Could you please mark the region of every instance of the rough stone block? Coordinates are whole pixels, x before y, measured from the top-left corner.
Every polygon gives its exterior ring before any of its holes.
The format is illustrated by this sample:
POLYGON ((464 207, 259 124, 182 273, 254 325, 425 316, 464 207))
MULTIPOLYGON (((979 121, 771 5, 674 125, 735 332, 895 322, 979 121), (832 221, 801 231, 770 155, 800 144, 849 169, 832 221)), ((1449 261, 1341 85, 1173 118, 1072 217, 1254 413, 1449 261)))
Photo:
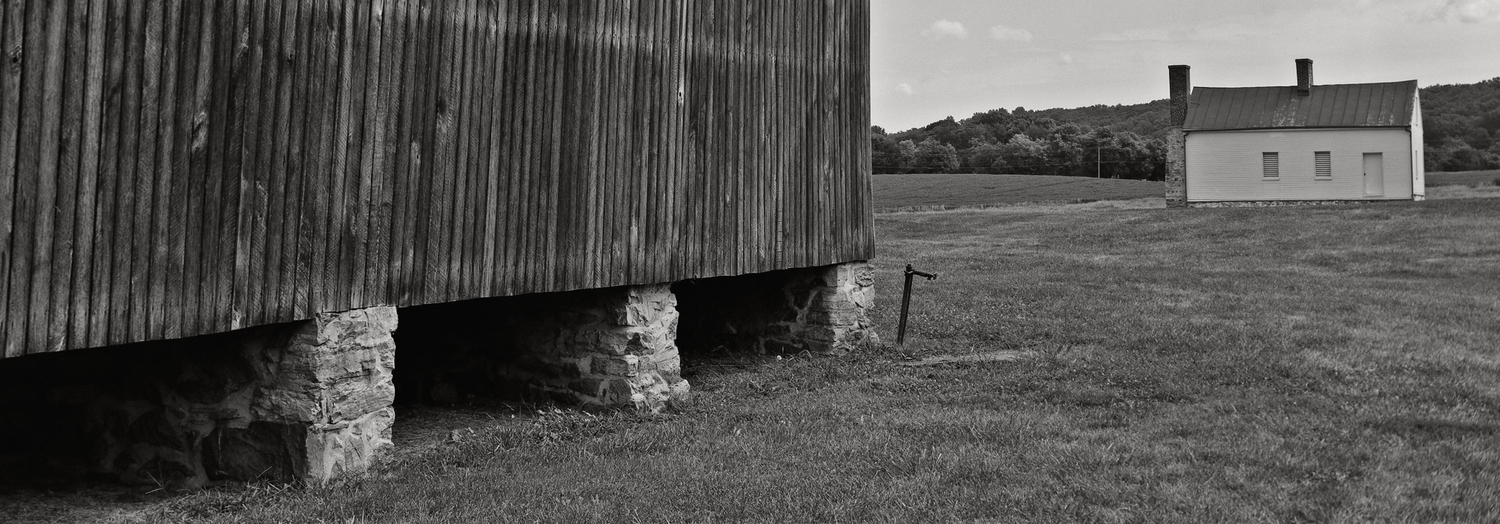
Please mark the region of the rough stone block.
POLYGON ((602 375, 632 377, 637 374, 641 358, 634 355, 618 356, 606 356, 600 355, 593 358, 591 369, 592 373, 602 375))

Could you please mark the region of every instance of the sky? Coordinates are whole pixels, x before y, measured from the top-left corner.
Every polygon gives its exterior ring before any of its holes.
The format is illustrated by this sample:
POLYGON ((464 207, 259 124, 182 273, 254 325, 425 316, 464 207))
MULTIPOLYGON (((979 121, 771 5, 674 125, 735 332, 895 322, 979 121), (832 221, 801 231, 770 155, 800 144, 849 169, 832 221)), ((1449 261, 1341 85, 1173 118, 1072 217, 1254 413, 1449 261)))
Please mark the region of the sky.
POLYGON ((1312 58, 1315 84, 1355 83, 1418 80, 1420 85, 1472 83, 1500 76, 1500 0, 872 0, 872 123, 893 132, 922 126, 949 116, 961 119, 989 109, 1025 107, 1031 109, 1141 103, 1167 97, 1167 65, 1188 64, 1195 87, 1295 85, 1295 58, 1312 58))

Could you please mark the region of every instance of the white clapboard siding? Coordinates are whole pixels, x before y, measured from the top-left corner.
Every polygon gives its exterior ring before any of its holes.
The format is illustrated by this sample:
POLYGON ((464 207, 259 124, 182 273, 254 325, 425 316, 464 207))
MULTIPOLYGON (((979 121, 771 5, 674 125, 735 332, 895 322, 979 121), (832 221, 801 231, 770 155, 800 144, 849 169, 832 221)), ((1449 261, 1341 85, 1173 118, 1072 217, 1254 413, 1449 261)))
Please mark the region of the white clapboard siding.
POLYGON ((1191 202, 1297 200, 1411 200, 1414 179, 1420 176, 1420 168, 1414 173, 1413 135, 1404 128, 1369 129, 1260 130, 1256 131, 1192 131, 1186 136, 1187 166, 1187 199, 1191 202), (1384 165, 1384 196, 1366 198, 1363 174, 1363 154, 1383 153, 1384 165), (1315 152, 1329 151, 1332 177, 1315 177, 1315 152), (1276 152, 1279 177, 1270 180, 1264 176, 1263 153, 1276 152))
POLYGON ((1411 164, 1414 198, 1420 201, 1425 194, 1425 155, 1423 127, 1419 92, 1414 93, 1413 110, 1411 121, 1411 143, 1409 147, 1414 151, 1411 164))

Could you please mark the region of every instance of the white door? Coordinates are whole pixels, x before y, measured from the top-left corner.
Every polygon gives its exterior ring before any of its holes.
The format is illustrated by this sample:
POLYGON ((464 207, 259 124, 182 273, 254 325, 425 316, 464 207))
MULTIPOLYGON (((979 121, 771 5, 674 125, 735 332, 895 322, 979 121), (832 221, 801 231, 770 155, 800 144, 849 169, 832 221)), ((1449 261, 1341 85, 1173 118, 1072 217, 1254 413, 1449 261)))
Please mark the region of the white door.
POLYGON ((1365 196, 1381 196, 1384 194, 1383 157, 1383 153, 1364 153, 1363 158, 1363 165, 1365 188, 1365 196))

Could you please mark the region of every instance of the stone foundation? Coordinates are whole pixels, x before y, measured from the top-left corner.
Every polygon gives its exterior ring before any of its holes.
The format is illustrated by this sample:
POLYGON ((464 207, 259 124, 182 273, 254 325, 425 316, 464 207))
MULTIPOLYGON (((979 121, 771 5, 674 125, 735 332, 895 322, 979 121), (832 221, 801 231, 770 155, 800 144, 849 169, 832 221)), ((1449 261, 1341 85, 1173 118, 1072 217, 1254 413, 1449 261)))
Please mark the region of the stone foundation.
POLYGON ((319 315, 314 320, 255 328, 202 337, 60 353, 0 361, 0 414, 7 423, 0 440, 13 466, 42 474, 92 474, 129 482, 191 487, 216 479, 318 482, 363 471, 390 442, 392 422, 395 309, 388 306, 319 315))
POLYGON ((678 318, 675 298, 666 284, 516 296, 410 308, 403 313, 409 320, 399 340, 402 347, 398 386, 404 400, 454 402, 471 396, 557 402, 587 406, 630 406, 653 412, 689 399, 689 384, 680 376, 681 362, 675 342, 678 318))
POLYGON ((690 399, 690 385, 683 379, 678 339, 703 351, 721 348, 762 352, 841 353, 877 342, 867 312, 873 305, 873 268, 866 262, 663 284, 528 295, 405 308, 399 334, 395 308, 383 307, 317 315, 316 319, 200 337, 0 360, 0 472, 27 470, 65 477, 96 475, 127 482, 192 488, 217 479, 316 483, 362 472, 390 445, 397 390, 405 400, 455 402, 474 396, 552 401, 587 406, 621 406, 656 412, 690 399))
POLYGON ((680 345, 702 351, 720 349, 766 353, 783 353, 809 351, 815 353, 840 353, 879 343, 867 312, 874 304, 874 270, 871 264, 861 261, 822 267, 779 271, 759 274, 683 281, 672 287, 679 297, 684 320, 679 332, 680 345))

